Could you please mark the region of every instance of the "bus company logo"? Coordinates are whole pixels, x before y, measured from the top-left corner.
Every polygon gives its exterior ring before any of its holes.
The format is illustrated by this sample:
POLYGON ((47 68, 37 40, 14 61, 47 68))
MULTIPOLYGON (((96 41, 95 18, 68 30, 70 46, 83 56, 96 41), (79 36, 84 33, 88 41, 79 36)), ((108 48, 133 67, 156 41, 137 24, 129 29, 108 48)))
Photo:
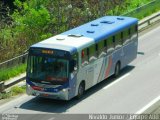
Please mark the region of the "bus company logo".
POLYGON ((2 120, 18 120, 18 115, 14 114, 2 114, 2 120))

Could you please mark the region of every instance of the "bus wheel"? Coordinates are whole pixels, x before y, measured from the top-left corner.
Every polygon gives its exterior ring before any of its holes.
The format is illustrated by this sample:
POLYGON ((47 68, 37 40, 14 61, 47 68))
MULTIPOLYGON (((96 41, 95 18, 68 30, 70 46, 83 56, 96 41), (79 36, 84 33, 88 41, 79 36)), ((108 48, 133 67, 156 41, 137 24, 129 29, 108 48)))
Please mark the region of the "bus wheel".
POLYGON ((120 74, 120 62, 117 62, 116 67, 115 65, 115 70, 114 77, 117 78, 120 74))
POLYGON ((85 89, 85 83, 83 82, 81 82, 78 89, 78 93, 77 98, 80 99, 84 93, 85 89))

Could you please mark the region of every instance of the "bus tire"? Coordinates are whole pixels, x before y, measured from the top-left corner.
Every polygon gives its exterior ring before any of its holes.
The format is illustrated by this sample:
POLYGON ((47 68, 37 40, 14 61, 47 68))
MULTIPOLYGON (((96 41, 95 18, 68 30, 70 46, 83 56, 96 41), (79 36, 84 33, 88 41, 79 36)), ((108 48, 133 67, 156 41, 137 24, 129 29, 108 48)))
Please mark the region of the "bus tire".
POLYGON ((115 68, 114 77, 117 78, 120 74, 120 62, 117 62, 115 68))
POLYGON ((86 82, 82 81, 79 86, 78 91, 77 98, 79 99, 83 96, 85 89, 85 83, 86 82))

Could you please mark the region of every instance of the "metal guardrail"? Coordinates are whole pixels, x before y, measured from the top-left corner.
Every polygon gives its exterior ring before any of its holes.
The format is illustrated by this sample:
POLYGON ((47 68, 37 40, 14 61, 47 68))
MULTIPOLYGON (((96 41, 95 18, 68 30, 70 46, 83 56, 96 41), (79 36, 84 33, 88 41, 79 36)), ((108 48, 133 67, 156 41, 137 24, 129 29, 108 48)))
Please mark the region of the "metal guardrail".
POLYGON ((23 76, 19 78, 14 81, 11 82, 7 84, 3 83, 4 85, 4 89, 6 89, 22 81, 26 79, 26 76, 23 76))
POLYGON ((139 24, 140 27, 142 25, 148 23, 148 25, 150 25, 152 20, 158 17, 160 17, 160 13, 156 15, 150 18, 149 18, 146 20, 140 23, 139 24))
POLYGON ((150 17, 143 21, 140 21, 138 26, 140 27, 137 29, 139 29, 139 33, 140 32, 149 27, 149 26, 154 24, 160 22, 160 12, 154 15, 155 16, 150 17))
POLYGON ((9 60, 5 61, 1 63, 0 64, 0 70, 6 68, 8 68, 18 65, 25 63, 26 63, 27 59, 28 53, 27 53, 20 55, 9 60))

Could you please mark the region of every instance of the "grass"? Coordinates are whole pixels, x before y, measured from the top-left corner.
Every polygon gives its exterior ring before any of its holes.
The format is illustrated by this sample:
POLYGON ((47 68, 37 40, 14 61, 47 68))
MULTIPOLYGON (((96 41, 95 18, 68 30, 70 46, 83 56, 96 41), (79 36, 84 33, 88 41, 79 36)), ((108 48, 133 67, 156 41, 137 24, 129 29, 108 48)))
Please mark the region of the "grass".
POLYGON ((20 86, 22 87, 15 86, 11 88, 12 95, 16 95, 24 93, 26 89, 26 86, 20 86))
POLYGON ((123 15, 125 15, 133 17, 140 19, 144 19, 143 18, 148 16, 154 13, 159 11, 160 9, 159 5, 160 7, 160 1, 158 0, 154 1, 156 2, 149 3, 145 6, 140 7, 139 9, 129 13, 125 14, 123 15))
POLYGON ((17 95, 25 93, 26 87, 27 86, 20 86, 22 87, 16 86, 15 86, 11 88, 9 92, 5 93, 0 93, 0 101, 2 99, 6 99, 11 97, 17 95))
POLYGON ((22 65, 11 67, 12 68, 1 69, 0 72, 0 82, 3 81, 5 81, 20 74, 25 72, 26 68, 26 64, 20 64, 22 65))
POLYGON ((127 1, 129 2, 125 4, 127 5, 123 8, 119 7, 121 8, 115 8, 109 11, 107 11, 107 14, 112 15, 120 15, 134 17, 140 19, 140 20, 156 12, 160 11, 160 0, 151 0, 153 1, 149 0, 133 0, 131 1, 127 1))

